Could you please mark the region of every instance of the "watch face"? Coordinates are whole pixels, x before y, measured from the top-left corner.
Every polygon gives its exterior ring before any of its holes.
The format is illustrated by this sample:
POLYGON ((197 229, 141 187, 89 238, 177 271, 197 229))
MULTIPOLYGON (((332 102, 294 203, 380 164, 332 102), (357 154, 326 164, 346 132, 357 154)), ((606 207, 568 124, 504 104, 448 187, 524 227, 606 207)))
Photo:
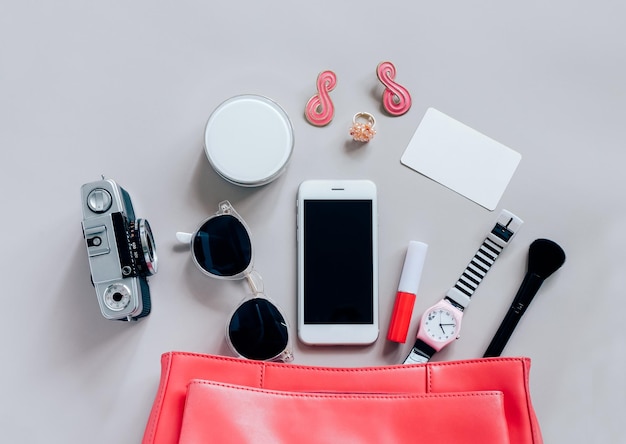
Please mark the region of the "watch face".
POLYGON ((424 324, 424 326, 427 336, 436 341, 443 342, 457 337, 458 323, 451 310, 443 308, 436 308, 427 314, 424 324))

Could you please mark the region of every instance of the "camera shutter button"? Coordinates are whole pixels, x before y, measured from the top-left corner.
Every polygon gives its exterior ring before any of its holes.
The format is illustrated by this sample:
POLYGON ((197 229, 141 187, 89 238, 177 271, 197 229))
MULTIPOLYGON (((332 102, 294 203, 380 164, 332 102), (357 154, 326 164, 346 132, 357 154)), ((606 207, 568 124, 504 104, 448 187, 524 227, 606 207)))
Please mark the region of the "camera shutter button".
POLYGON ((112 204, 112 198, 110 194, 107 190, 100 188, 96 188, 90 192, 87 198, 87 203, 90 210, 96 213, 102 213, 108 211, 112 204))

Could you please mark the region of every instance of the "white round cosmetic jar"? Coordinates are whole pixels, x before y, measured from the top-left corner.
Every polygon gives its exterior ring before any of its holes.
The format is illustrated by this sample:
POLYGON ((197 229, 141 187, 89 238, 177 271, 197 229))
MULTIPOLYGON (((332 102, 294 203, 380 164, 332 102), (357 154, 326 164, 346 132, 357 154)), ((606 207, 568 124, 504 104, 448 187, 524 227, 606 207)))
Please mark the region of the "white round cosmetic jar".
POLYGON ((293 127, 287 114, 276 102, 263 96, 249 94, 232 97, 221 103, 212 113, 205 128, 205 153, 212 167, 224 179, 234 184, 247 187, 261 186, 271 182, 283 173, 290 159, 294 145, 293 127))

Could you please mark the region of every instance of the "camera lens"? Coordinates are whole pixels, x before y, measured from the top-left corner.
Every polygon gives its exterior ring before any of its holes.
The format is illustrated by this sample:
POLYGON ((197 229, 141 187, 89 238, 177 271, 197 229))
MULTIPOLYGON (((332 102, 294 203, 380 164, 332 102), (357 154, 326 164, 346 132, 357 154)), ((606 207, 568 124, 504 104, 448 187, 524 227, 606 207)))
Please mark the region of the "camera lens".
POLYGON ((133 247, 137 249, 136 256, 138 259, 138 267, 145 272, 142 274, 152 275, 157 272, 158 264, 158 260, 156 252, 156 246, 151 228, 147 220, 143 219, 137 219, 135 223, 131 225, 131 238, 139 244, 133 247))

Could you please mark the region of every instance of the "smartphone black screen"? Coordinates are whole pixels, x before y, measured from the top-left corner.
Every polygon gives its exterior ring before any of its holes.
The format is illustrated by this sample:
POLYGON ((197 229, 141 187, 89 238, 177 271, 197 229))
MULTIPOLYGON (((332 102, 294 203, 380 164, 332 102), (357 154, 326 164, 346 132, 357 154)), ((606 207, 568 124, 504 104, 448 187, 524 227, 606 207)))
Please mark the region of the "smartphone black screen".
POLYGON ((304 324, 370 324, 374 322, 373 290, 373 235, 372 216, 373 206, 371 200, 304 200, 304 324))

